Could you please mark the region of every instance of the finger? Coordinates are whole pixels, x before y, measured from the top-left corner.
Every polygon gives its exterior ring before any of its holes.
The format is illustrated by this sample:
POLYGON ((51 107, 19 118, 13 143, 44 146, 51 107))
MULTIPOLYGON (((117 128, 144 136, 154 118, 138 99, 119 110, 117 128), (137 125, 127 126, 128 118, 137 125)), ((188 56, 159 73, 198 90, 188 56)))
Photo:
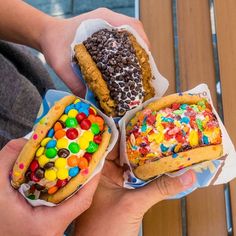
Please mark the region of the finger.
POLYGON ((69 222, 70 222, 78 216, 88 209, 92 202, 93 196, 97 187, 100 178, 100 174, 98 174, 94 177, 85 185, 73 196, 69 199, 64 202, 60 205, 55 208, 50 208, 48 214, 55 218, 55 215, 59 220, 61 216, 62 217, 69 222))
POLYGON ((60 65, 57 65, 53 66, 56 73, 66 84, 71 90, 74 94, 80 96, 80 97, 84 97, 85 95, 85 87, 83 83, 79 77, 74 73, 70 64, 70 56, 69 54, 67 60, 60 65))
POLYGON ((102 18, 113 26, 117 27, 123 25, 129 25, 137 31, 137 32, 145 42, 149 48, 150 46, 150 44, 147 36, 143 28, 143 27, 142 23, 138 20, 134 18, 121 14, 117 13, 105 8, 99 8, 99 9, 92 11, 88 14, 81 14, 80 17, 81 20, 91 19, 102 18))
POLYGON ((127 25, 127 24, 131 26, 131 27, 135 29, 140 36, 145 42, 147 45, 149 49, 150 47, 150 43, 146 34, 143 27, 142 23, 138 20, 134 19, 135 18, 129 17, 118 13, 114 13, 113 12, 114 16, 109 18, 107 21, 111 24, 116 27, 116 26, 127 25), (118 19, 120 20, 117 20, 118 19))
POLYGON ((4 171, 3 172, 8 174, 12 167, 20 152, 27 141, 26 139, 22 138, 18 139, 16 139, 12 140, 5 145, 0 152, 0 169, 4 171))
MULTIPOLYGON (((121 166, 113 162, 115 161, 106 161, 104 166, 102 172, 103 177, 106 177, 107 182, 111 183, 112 182, 113 184, 116 183, 116 185, 122 188, 123 184, 123 170, 121 166)), ((104 178, 102 178, 102 179, 104 182, 104 178)))
POLYGON ((196 180, 196 176, 193 170, 189 170, 182 175, 177 177, 162 176, 141 189, 134 190, 136 191, 133 195, 133 199, 138 203, 142 202, 145 211, 158 202, 162 200, 166 199, 179 193, 189 188, 194 184, 196 180))
POLYGON ((106 159, 109 160, 115 160, 119 158, 119 148, 120 140, 118 140, 111 152, 107 155, 106 159))

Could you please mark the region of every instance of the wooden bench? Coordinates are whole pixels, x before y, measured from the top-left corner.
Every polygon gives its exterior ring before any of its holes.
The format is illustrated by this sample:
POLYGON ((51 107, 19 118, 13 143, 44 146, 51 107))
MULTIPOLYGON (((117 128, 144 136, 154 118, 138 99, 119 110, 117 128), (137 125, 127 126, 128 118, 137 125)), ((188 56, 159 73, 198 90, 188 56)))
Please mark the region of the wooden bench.
MULTIPOLYGON (((236 98, 236 0, 230 0, 140 0, 140 17, 151 43, 151 49, 160 72, 169 80, 170 86, 168 90, 168 94, 173 93, 180 90, 184 91, 195 86, 200 83, 207 83, 211 91, 215 106, 224 120, 225 125, 235 145, 236 143, 236 105, 235 107, 236 98)), ((236 235, 236 180, 227 185, 214 186, 198 190, 181 200, 164 201, 158 204, 148 211, 144 218, 143 225, 143 236, 178 236, 182 235, 199 236, 215 236, 236 235)))

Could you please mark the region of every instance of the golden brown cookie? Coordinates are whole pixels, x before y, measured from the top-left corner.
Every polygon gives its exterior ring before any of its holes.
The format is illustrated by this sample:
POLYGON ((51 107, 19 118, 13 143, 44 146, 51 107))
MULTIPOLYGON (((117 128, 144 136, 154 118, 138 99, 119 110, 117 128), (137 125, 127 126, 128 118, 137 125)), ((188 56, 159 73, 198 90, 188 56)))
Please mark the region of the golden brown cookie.
POLYGON ((126 147, 128 157, 134 173, 139 178, 145 180, 149 179, 158 175, 178 170, 197 163, 218 158, 222 155, 223 151, 221 132, 218 121, 212 110, 211 105, 204 99, 197 95, 183 94, 175 94, 157 100, 149 104, 141 111, 137 113, 129 122, 126 129, 127 134, 126 147))
POLYGON ((96 95, 100 102, 101 107, 105 112, 106 114, 114 116, 116 115, 115 110, 115 101, 111 98, 109 89, 108 88, 106 83, 103 78, 101 73, 97 67, 95 63, 87 51, 84 45, 80 44, 75 46, 75 56, 80 64, 81 71, 84 77, 90 88, 96 95))

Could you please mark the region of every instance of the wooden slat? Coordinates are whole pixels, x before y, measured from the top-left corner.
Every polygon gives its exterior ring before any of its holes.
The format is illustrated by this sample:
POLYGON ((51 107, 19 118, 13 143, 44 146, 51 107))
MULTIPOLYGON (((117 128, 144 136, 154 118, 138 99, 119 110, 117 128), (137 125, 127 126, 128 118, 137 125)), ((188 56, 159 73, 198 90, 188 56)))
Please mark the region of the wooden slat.
MULTIPOLYGON (((236 108, 235 104, 236 98, 235 86, 236 82, 236 13, 236 1, 234 0, 220 1, 222 0, 215 0, 215 9, 216 25, 218 45, 218 50, 220 69, 220 75, 222 88, 224 117, 225 125, 235 145, 236 145, 236 124, 235 120, 236 114, 236 108)), ((231 200, 233 221, 234 235, 236 235, 236 182, 235 180, 230 183, 231 195, 231 200)))
MULTIPOLYGON (((167 93, 171 93, 175 92, 175 74, 174 55, 174 51, 173 32, 172 23, 171 0, 146 0, 144 1, 140 1, 140 10, 141 20, 143 23, 151 44, 151 50, 160 71, 170 82, 170 86, 167 93)), ((148 211, 144 218, 143 224, 143 228, 144 236, 152 236, 161 235, 165 236, 172 235, 178 236, 182 235, 181 208, 181 204, 179 200, 175 200, 173 201, 165 201, 158 204, 148 211)))
MULTIPOLYGON (((191 88, 202 82, 207 83, 211 91, 214 103, 216 106, 215 76, 212 44, 210 18, 208 0, 188 0, 177 0, 177 16, 178 24, 180 71, 181 87, 184 90, 191 88)), ((217 186, 199 190, 198 190, 186 197, 187 217, 187 231, 189 236, 207 236, 211 235, 218 236, 222 236, 227 235, 225 210, 223 186, 217 186)))

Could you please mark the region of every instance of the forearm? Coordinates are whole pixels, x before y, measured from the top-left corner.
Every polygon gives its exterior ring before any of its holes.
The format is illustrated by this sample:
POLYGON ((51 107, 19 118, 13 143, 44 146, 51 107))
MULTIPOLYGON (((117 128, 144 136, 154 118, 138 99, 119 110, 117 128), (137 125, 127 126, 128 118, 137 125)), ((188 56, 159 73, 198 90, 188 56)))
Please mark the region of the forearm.
POLYGON ((45 28, 53 19, 53 18, 34 8, 20 0, 0 0, 0 39, 1 39, 17 43, 26 45, 34 48, 40 51, 40 39, 43 33, 45 28))

